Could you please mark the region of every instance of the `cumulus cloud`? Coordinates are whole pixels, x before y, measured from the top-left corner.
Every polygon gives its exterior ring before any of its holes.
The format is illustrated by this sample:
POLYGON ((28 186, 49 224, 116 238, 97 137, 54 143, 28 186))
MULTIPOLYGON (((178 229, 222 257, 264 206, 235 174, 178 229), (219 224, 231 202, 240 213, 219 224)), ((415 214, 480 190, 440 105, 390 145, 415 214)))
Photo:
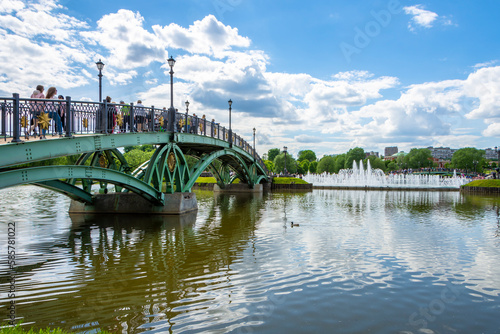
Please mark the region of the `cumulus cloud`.
POLYGON ((411 21, 408 26, 410 30, 414 30, 416 26, 421 27, 428 28, 432 27, 433 23, 437 20, 439 14, 423 9, 423 5, 415 5, 411 6, 402 7, 405 13, 412 16, 411 21))
POLYGON ((167 43, 171 47, 185 50, 193 54, 205 54, 218 58, 222 58, 226 56, 225 52, 235 47, 248 47, 250 44, 250 39, 239 35, 238 29, 223 24, 212 15, 208 15, 201 20, 196 21, 187 28, 182 27, 174 23, 164 27, 157 25, 153 26, 153 30, 161 40, 167 43))

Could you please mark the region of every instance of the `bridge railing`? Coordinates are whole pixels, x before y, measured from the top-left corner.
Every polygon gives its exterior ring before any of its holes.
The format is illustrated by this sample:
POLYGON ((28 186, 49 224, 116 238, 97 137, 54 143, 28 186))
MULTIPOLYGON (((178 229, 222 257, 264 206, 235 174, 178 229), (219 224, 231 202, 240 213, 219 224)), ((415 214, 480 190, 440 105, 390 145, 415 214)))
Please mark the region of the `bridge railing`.
POLYGON ((253 147, 240 136, 222 126, 213 119, 209 120, 184 113, 175 112, 174 116, 169 115, 169 110, 132 104, 117 104, 104 102, 72 101, 70 96, 63 100, 36 99, 30 98, 20 98, 18 94, 13 94, 13 98, 0 98, 0 135, 5 141, 10 138, 12 142, 22 142, 22 138, 27 138, 31 136, 62 135, 70 137, 76 134, 106 134, 132 132, 165 132, 172 128, 174 132, 197 134, 226 141, 252 155, 267 173, 268 172, 262 160, 253 147), (169 118, 174 120, 173 126, 169 127, 169 118))

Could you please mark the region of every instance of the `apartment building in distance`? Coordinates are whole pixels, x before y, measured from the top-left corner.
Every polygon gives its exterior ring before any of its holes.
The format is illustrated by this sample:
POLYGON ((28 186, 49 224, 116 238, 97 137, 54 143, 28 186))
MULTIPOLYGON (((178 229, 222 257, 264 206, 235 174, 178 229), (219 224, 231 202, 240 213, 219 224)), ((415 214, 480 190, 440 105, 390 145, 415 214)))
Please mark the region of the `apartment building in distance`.
POLYGON ((389 157, 397 153, 398 153, 398 147, 385 147, 384 152, 384 157, 389 157))

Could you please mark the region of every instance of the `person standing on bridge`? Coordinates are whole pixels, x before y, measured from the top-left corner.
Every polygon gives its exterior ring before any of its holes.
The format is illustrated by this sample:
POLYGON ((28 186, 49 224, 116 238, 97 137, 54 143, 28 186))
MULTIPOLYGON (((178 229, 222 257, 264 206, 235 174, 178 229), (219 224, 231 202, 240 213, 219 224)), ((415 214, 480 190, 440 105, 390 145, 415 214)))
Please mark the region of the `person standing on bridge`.
POLYGON ((61 119, 61 123, 63 128, 65 127, 65 123, 66 105, 64 102, 65 99, 63 95, 59 95, 58 98, 59 100, 63 100, 60 103, 58 110, 58 113, 61 119))
POLYGON ((145 110, 141 100, 138 100, 136 105, 135 106, 135 116, 136 122, 135 122, 138 132, 142 132, 147 126, 146 122, 147 120, 147 115, 146 110, 145 110))
MULTIPOLYGON (((55 129, 62 138, 62 124, 61 119, 58 113, 57 114, 57 109, 53 101, 50 102, 46 102, 45 107, 45 109, 47 113, 49 118, 53 119, 55 122, 55 129)), ((56 99, 57 89, 54 87, 49 87, 48 91, 47 92, 46 99, 52 100, 56 99)), ((43 138, 45 138, 46 129, 42 129, 43 134, 43 138)), ((40 136, 40 139, 42 139, 42 136, 40 136)))
POLYGON ((38 125, 38 117, 43 109, 43 101, 41 101, 41 99, 45 99, 45 95, 43 93, 44 89, 44 85, 37 85, 36 90, 34 90, 30 98, 35 99, 40 99, 40 101, 31 101, 32 116, 30 132, 33 132, 33 136, 37 136, 37 132, 36 129, 38 125))

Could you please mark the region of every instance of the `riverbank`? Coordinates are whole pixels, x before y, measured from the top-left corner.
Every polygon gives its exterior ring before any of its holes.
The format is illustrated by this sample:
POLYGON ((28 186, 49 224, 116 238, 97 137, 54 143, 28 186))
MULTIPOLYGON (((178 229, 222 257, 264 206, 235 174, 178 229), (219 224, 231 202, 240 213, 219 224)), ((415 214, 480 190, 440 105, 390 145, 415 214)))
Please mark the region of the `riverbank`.
POLYGON ((496 194, 500 195, 500 179, 484 179, 482 180, 475 180, 469 183, 464 185, 460 187, 460 192, 465 193, 491 194, 496 194))
MULTIPOLYGON (((313 190, 313 184, 308 183, 300 178, 290 177, 275 177, 271 179, 271 190, 313 190)), ((193 189, 206 190, 213 190, 216 181, 214 177, 199 177, 193 188, 193 189)))

